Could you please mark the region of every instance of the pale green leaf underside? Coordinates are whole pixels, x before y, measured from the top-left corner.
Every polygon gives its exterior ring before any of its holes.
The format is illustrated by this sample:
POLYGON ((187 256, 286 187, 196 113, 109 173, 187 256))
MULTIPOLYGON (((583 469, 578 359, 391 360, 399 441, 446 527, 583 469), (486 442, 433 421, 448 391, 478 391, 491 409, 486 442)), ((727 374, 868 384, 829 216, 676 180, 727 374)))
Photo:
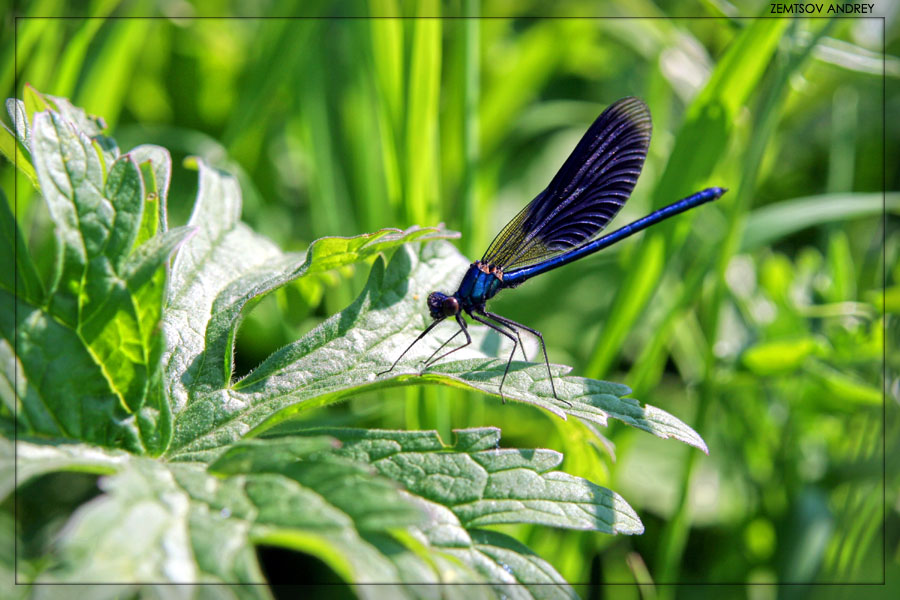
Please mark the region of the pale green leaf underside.
POLYGON ((324 238, 314 242, 305 254, 284 254, 266 238, 255 233, 239 221, 241 201, 239 186, 233 177, 209 167, 200 161, 200 183, 197 202, 189 224, 197 232, 179 251, 171 271, 168 297, 163 324, 167 345, 163 359, 174 413, 180 413, 199 396, 213 394, 230 384, 233 347, 237 326, 248 304, 268 292, 300 276, 322 272, 358 262, 407 242, 456 235, 436 228, 413 228, 404 232, 391 229, 349 238, 324 238))
POLYGON ((4 124, 0 132, 0 152, 24 174, 26 175, 35 187, 39 188, 36 172, 28 154, 28 150, 30 139, 30 130, 25 113, 24 103, 16 99, 8 99, 6 103, 7 111, 12 122, 12 130, 4 124))
POLYGON ((423 541, 432 552, 425 558, 441 573, 440 582, 457 583, 475 582, 479 580, 490 582, 492 587, 479 590, 470 586, 453 589, 455 597, 466 598, 479 597, 471 595, 476 590, 485 597, 528 599, 578 599, 577 594, 550 564, 512 538, 496 532, 477 529, 464 529, 451 509, 418 497, 414 499, 428 516, 427 523, 413 530, 413 536, 423 541))
POLYGON ((450 508, 465 528, 506 523, 530 523, 608 533, 641 534, 644 528, 637 515, 621 496, 586 480, 557 471, 564 457, 559 452, 545 449, 526 450, 499 448, 500 430, 495 427, 456 431, 458 442, 452 446, 444 446, 436 432, 416 432, 351 429, 315 431, 336 438, 343 443, 337 453, 374 465, 382 475, 395 480, 412 493, 450 508))
MULTIPOLYGON (((402 531, 399 522, 366 523, 366 503, 375 502, 364 493, 355 494, 356 503, 340 507, 334 503, 336 489, 347 487, 345 482, 305 477, 296 471, 297 465, 332 466, 334 458, 352 465, 351 455, 363 457, 356 451, 335 457, 331 438, 319 436, 310 438, 276 438, 244 442, 223 460, 232 475, 218 478, 196 464, 170 464, 117 451, 105 451, 81 444, 49 446, 18 442, 18 484, 50 471, 84 471, 108 475, 100 481, 104 493, 81 507, 71 519, 60 540, 60 562, 41 575, 41 582, 129 583, 263 583, 252 547, 256 543, 274 544, 317 555, 346 580, 355 584, 407 582, 380 589, 359 585, 357 592, 363 597, 419 598, 413 583, 472 583, 491 584, 474 597, 576 598, 574 592, 550 565, 514 540, 502 534, 463 527, 453 512, 434 502, 394 489, 394 497, 376 500, 411 507, 402 531), (258 467, 251 461, 242 461, 241 454, 259 458, 269 453, 267 471, 241 474, 239 466, 258 467)), ((370 432, 366 442, 370 450, 401 440, 401 446, 416 446, 415 441, 439 441, 433 432, 370 432)), ((0 474, 12 471, 12 443, 0 444, 0 474)), ((364 487, 385 480, 358 467, 353 480, 364 487)), ((461 431, 461 438, 494 439, 497 429, 461 431)), ((471 598, 464 587, 448 597, 471 598)), ((248 597, 267 597, 266 588, 260 587, 248 597)), ((468 452, 485 452, 472 446, 468 452)))
MULTIPOLYGON (((245 378, 223 388, 197 389, 177 416, 169 455, 180 460, 212 460, 224 447, 252 432, 260 432, 301 412, 371 389, 422 383, 439 383, 497 394, 506 359, 503 349, 500 358, 484 354, 485 327, 471 327, 476 349, 458 353, 459 359, 443 361, 422 372, 418 363, 454 331, 450 325, 439 328, 389 374, 376 378, 428 323, 423 300, 432 289, 447 290, 455 286, 469 263, 447 242, 435 242, 420 246, 407 246, 396 253, 387 269, 381 261, 376 261, 365 289, 354 303, 293 344, 279 350, 245 378)), ((514 360, 503 390, 508 399, 537 405, 563 418, 568 414, 604 426, 610 417, 664 438, 675 438, 706 451, 705 443, 689 426, 665 412, 623 396, 631 392, 626 386, 568 375, 569 367, 551 365, 559 398, 570 402, 571 407, 553 397, 545 365, 514 360)))
MULTIPOLYGON (((48 581, 108 583, 265 583, 256 561, 253 544, 279 533, 302 535, 310 542, 309 550, 320 556, 339 555, 334 567, 350 581, 397 581, 391 562, 364 541, 355 528, 355 516, 339 509, 318 491, 284 475, 272 473, 239 475, 223 479, 209 474, 201 466, 185 464, 170 465, 151 459, 118 454, 98 456, 98 450, 83 446, 41 447, 19 442, 19 484, 25 482, 24 475, 58 470, 86 470, 105 474, 114 465, 116 474, 101 479, 103 494, 81 507, 73 516, 61 539, 61 563, 46 575, 48 581)), ((392 502, 409 504, 396 491, 392 502)), ((260 597, 266 597, 265 588, 260 588, 260 597)))

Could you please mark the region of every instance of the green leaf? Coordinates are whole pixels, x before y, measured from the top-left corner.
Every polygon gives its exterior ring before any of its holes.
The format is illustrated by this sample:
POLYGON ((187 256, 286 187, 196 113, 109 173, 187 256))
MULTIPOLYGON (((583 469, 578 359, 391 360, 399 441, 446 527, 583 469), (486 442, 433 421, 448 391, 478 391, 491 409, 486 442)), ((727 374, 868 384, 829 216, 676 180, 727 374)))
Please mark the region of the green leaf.
POLYGON ((357 528, 363 530, 376 530, 403 526, 421 520, 421 514, 397 498, 396 487, 387 480, 372 476, 374 471, 362 464, 323 452, 332 449, 334 440, 330 438, 291 438, 279 440, 250 440, 232 445, 227 452, 208 468, 211 472, 225 475, 271 473, 278 473, 318 491, 324 499, 337 508, 353 516, 357 528))
MULTIPOLYGON (((335 479, 306 477, 306 483, 293 476, 266 472, 217 477, 197 465, 164 463, 119 452, 102 451, 85 445, 49 446, 18 442, 19 485, 40 474, 60 470, 114 474, 99 480, 103 494, 79 508, 59 538, 59 561, 41 580, 45 582, 264 583, 253 549, 253 543, 275 543, 301 550, 321 550, 317 554, 350 581, 397 581, 397 574, 389 559, 357 534, 358 525, 376 533, 388 526, 400 526, 422 521, 422 512, 389 483, 360 464, 350 481, 363 487, 376 485, 392 494, 360 498, 340 509, 330 501, 338 487, 353 492, 341 474, 335 479), (376 502, 388 502, 394 508, 392 521, 372 519, 376 502)), ((311 465, 352 464, 345 458, 330 456, 312 457, 309 452, 329 446, 328 441, 305 441, 306 451, 293 452, 294 459, 300 454, 311 465)), ((0 469, 11 471, 11 443, 0 446, 0 469)), ((288 472, 297 462, 286 461, 282 466, 288 472)), ((257 588, 266 597, 264 588, 257 588)))
MULTIPOLYGON (((549 563, 536 555, 515 539, 493 531, 485 530, 474 530, 470 532, 473 540, 473 553, 481 554, 477 564, 487 580, 514 583, 523 587, 531 598, 553 598, 578 599, 578 595, 553 568, 549 563)), ((509 586, 495 586, 500 591, 509 593, 509 586)), ((505 593, 500 596, 505 597, 505 593)))
MULTIPOLYGON (((290 435, 243 441, 233 446, 209 467, 211 471, 228 474, 270 472, 281 472, 293 478, 303 470, 296 468, 312 457, 317 457, 329 473, 319 481, 331 488, 340 488, 341 472, 329 451, 347 460, 345 465, 370 463, 383 475, 403 484, 415 479, 422 462, 431 462, 439 468, 418 473, 418 480, 447 481, 465 479, 465 473, 453 471, 454 458, 466 460, 477 468, 481 461, 496 466, 500 461, 490 457, 499 439, 499 430, 492 428, 457 431, 457 443, 451 447, 444 446, 435 432, 413 432, 358 430, 333 430, 307 431, 305 436, 290 435), (396 478, 397 465, 408 459, 407 477, 396 478)), ((405 495, 403 504, 416 509, 420 522, 411 528, 412 536, 395 534, 394 539, 367 532, 365 539, 391 560, 398 569, 399 580, 423 583, 456 582, 491 582, 499 594, 508 583, 528 584, 529 597, 572 598, 574 594, 552 567, 518 542, 500 534, 467 528, 454 513, 441 505, 447 503, 424 494, 405 495)), ((372 501, 365 488, 366 482, 352 486, 357 527, 365 527, 364 504, 372 501)), ((377 500, 377 509, 388 514, 398 509, 384 500, 377 500)), ((512 494, 499 502, 510 508, 516 496, 512 494)), ((531 462, 545 469, 547 460, 538 458, 531 462)), ((326 489, 322 493, 333 504, 338 505, 326 489)), ((405 487, 415 494, 414 485, 405 487)), ((525 455, 527 451, 508 451, 525 455)))
POLYGON ((674 147, 659 182, 654 191, 654 207, 660 207, 675 198, 684 197, 699 188, 708 178, 717 161, 722 157, 739 113, 755 90, 778 45, 779 39, 790 21, 778 19, 759 19, 753 21, 735 40, 718 63, 709 80, 688 109, 684 123, 677 135, 674 147))
POLYGON ((85 444, 41 444, 19 441, 15 446, 15 455, 13 441, 0 437, 0 500, 4 499, 12 492, 14 485, 21 486, 35 478, 45 474, 60 471, 91 473, 100 475, 113 474, 130 462, 133 456, 123 451, 105 449, 85 444))
POLYGON ((832 276, 827 292, 827 299, 832 302, 854 301, 857 297, 856 282, 856 271, 854 267, 851 246, 849 238, 845 231, 837 230, 830 235, 828 243, 828 262, 832 276))
POLYGON ((317 452, 336 448, 338 444, 335 439, 324 436, 317 437, 294 437, 275 440, 249 439, 233 445, 208 467, 211 472, 228 475, 243 473, 264 472, 276 471, 284 466, 303 459, 317 452))
MULTIPOLYGON (((219 463, 235 473, 225 478, 212 476, 196 465, 166 464, 116 451, 102 451, 83 445, 48 446, 19 442, 19 485, 38 475, 54 471, 84 471, 111 475, 100 480, 103 494, 79 508, 58 540, 59 560, 37 580, 42 583, 80 582, 209 583, 259 583, 263 581, 251 546, 255 543, 273 544, 316 554, 349 582, 397 583, 389 597, 418 598, 417 589, 398 582, 491 584, 479 593, 488 599, 510 594, 524 598, 577 598, 574 592, 551 566, 515 540, 495 532, 465 529, 450 510, 427 500, 395 491, 393 498, 370 498, 358 487, 357 502, 339 510, 329 499, 329 493, 346 482, 320 478, 315 486, 275 472, 306 462, 331 466, 335 458, 350 464, 349 459, 322 454, 333 446, 329 438, 295 438, 255 440, 219 463), (401 520, 410 533, 386 531, 391 523, 366 520, 376 501, 408 506, 417 524, 401 520), (239 465, 252 468, 258 464, 243 458, 265 459, 271 472, 242 474, 239 465), (266 459, 267 445, 278 459, 266 459)), ((0 473, 12 471, 11 443, 0 444, 0 473)), ((354 482, 367 485, 380 479, 359 470, 354 482)), ((474 590, 459 587, 450 597, 471 598, 474 590)), ((357 589, 362 597, 381 596, 364 584, 357 589)), ((266 587, 254 588, 265 597, 266 587)))
POLYGON ((319 273, 357 262, 405 243, 455 235, 435 228, 412 228, 406 231, 389 229, 351 238, 323 238, 313 243, 306 254, 284 254, 267 239, 253 232, 240 222, 240 193, 236 180, 201 163, 198 199, 189 224, 198 231, 179 251, 171 271, 169 292, 163 324, 167 342, 164 360, 168 389, 176 413, 182 412, 204 394, 214 393, 229 385, 232 371, 232 358, 236 329, 246 309, 262 295, 303 275, 319 273))
POLYGON ((370 12, 374 18, 368 21, 372 39, 371 52, 381 95, 384 99, 384 108, 389 116, 388 120, 392 129, 399 128, 399 122, 403 105, 402 99, 403 91, 403 21, 390 17, 398 15, 398 9, 394 0, 369 0, 370 12))
MULTIPOLYGON (((102 583, 145 582, 149 583, 246 582, 263 581, 252 551, 246 543, 247 527, 237 519, 223 518, 221 509, 213 511, 207 502, 193 500, 186 486, 201 480, 214 489, 219 486, 199 468, 182 466, 170 471, 161 463, 146 459, 134 459, 117 474, 100 480, 104 494, 82 506, 73 516, 60 541, 61 565, 49 574, 53 579, 71 582, 102 583), (220 543, 216 557, 195 554, 212 550, 212 541, 220 543), (216 521, 217 536, 210 535, 216 521)), ((236 505, 244 499, 235 494, 220 494, 236 505)))
POLYGON ((7 111, 13 123, 14 127, 13 131, 20 144, 26 149, 30 148, 31 129, 25 107, 24 102, 14 98, 9 98, 6 103, 7 111))
MULTIPOLYGON (((497 532, 475 529, 470 530, 464 529, 452 511, 438 504, 419 498, 414 499, 428 516, 427 524, 418 528, 416 537, 426 542, 427 560, 440 577, 437 581, 452 583, 474 583, 480 580, 490 584, 490 588, 467 586, 444 588, 456 592, 460 598, 470 598, 478 591, 486 597, 507 598, 564 599, 573 600, 579 597, 553 567, 516 540, 497 532), (460 564, 466 566, 465 570, 460 569, 460 564)), ((413 581, 432 582, 427 578, 418 578, 413 581)))
POLYGON ((171 175, 171 157, 166 149, 156 146, 144 145, 133 149, 129 154, 139 166, 144 184, 144 212, 135 242, 138 246, 123 267, 123 277, 133 295, 144 346, 148 351, 147 363, 156 367, 151 376, 145 401, 140 408, 137 421, 143 443, 150 454, 159 455, 164 451, 171 437, 171 406, 166 395, 160 366, 164 343, 158 329, 162 316, 162 299, 165 295, 167 270, 163 268, 174 250, 192 231, 188 228, 168 229, 166 209, 171 175))
POLYGON ((35 187, 39 189, 39 185, 36 173, 30 159, 30 129, 23 102, 16 99, 8 99, 6 106, 13 123, 12 131, 4 123, 0 136, 0 152, 12 163, 25 174, 35 187))
POLYGON ((435 431, 415 432, 341 429, 315 432, 336 437, 341 443, 339 454, 373 464, 381 474, 395 480, 412 493, 450 508, 466 528, 507 523, 530 523, 611 533, 640 534, 644 528, 634 510, 616 493, 579 478, 555 470, 564 458, 558 451, 544 450, 499 449, 500 430, 494 427, 457 431, 456 445, 445 446, 435 431))
POLYGON ((82 78, 76 97, 82 105, 93 107, 108 119, 115 123, 123 105, 123 100, 134 82, 134 72, 141 69, 140 59, 148 38, 152 34, 153 20, 138 18, 126 18, 119 27, 106 30, 106 35, 99 36, 94 43, 96 51, 91 60, 86 60, 82 67, 82 78))
POLYGON ((5 195, 0 190, 0 263, 15 267, 3 269, 0 281, 0 287, 11 293, 17 293, 22 297, 34 303, 42 303, 44 296, 44 290, 26 243, 11 211, 5 195))
POLYGON ((140 176, 135 164, 128 158, 115 162, 110 169, 89 138, 57 112, 44 112, 36 115, 32 132, 34 159, 44 196, 57 229, 58 251, 57 268, 51 288, 53 311, 72 327, 91 318, 115 286, 114 273, 125 257, 135 239, 143 208, 140 176))
MULTIPOLYGON (((303 411, 370 389, 421 383, 437 383, 497 394, 507 357, 497 359, 477 350, 458 353, 461 359, 444 361, 420 373, 417 362, 437 347, 442 332, 423 340, 421 350, 408 356, 391 374, 376 378, 428 323, 424 303, 425 294, 459 278, 468 266, 466 259, 448 243, 431 243, 415 249, 406 246, 396 253, 386 270, 382 261, 376 261, 365 289, 355 302, 294 343, 273 354, 245 378, 222 389, 225 365, 230 365, 230 354, 216 354, 216 363, 222 374, 217 381, 215 370, 210 368, 205 390, 198 388, 193 392, 188 406, 176 414, 174 439, 168 454, 181 460, 212 460, 222 448, 254 430, 260 432, 303 411)), ((704 442, 690 427, 665 412, 624 397, 631 391, 624 385, 568 376, 569 367, 552 365, 554 380, 560 400, 554 399, 544 364, 514 361, 503 389, 507 398, 540 406, 565 419, 566 413, 604 426, 611 417, 664 438, 673 437, 706 451, 704 442)), ((469 327, 478 348, 489 331, 481 327, 469 327)), ((199 324, 188 331, 202 331, 208 326, 199 324)), ((226 345, 210 344, 219 353, 226 345)), ((217 318, 228 306, 217 306, 217 318)), ((194 363, 210 360, 201 356, 194 363)))
POLYGON ((603 333, 586 368, 588 374, 601 374, 606 372, 620 352, 621 344, 631 330, 645 308, 644 302, 635 302, 635 298, 649 299, 653 292, 665 267, 665 241, 661 235, 648 235, 638 249, 632 263, 641 267, 626 270, 620 290, 626 289, 630 292, 617 294, 610 311, 611 316, 607 318, 603 326, 603 333))
POLYGON ((886 313, 900 314, 900 285, 894 285, 881 290, 874 290, 868 294, 870 302, 878 309, 886 313))
POLYGON ((125 420, 127 416, 118 397, 113 391, 109 381, 76 331, 65 325, 42 308, 15 298, 4 290, 0 290, 0 306, 5 307, 0 316, 0 332, 10 346, 15 347, 22 377, 18 382, 17 397, 24 415, 32 427, 31 432, 57 437, 67 437, 108 446, 138 446, 136 436, 125 420), (15 304, 15 310, 5 309, 15 304))
MULTIPOLYGON (((203 582, 239 582, 257 570, 239 550, 252 542, 274 544, 317 554, 350 582, 364 581, 435 583, 490 583, 501 596, 509 583, 523 584, 523 598, 575 598, 574 592, 548 563, 511 538, 492 532, 464 529, 456 516, 443 506, 410 495, 388 498, 368 493, 376 480, 363 468, 335 470, 335 465, 351 466, 356 456, 390 461, 388 446, 437 450, 443 447, 434 432, 374 432, 352 440, 345 429, 346 451, 334 456, 323 453, 335 447, 333 438, 321 436, 249 440, 233 446, 209 470, 231 476, 224 480, 207 478, 194 465, 165 465, 117 451, 105 451, 84 445, 43 446, 24 442, 19 444, 19 483, 55 470, 118 473, 103 484, 106 494, 88 504, 74 516, 61 541, 63 562, 44 577, 45 582, 78 581, 173 581, 171 577, 194 577, 203 582), (413 535, 395 533, 395 539, 377 530, 405 523, 413 535), (321 469, 318 478, 297 467, 305 461, 321 469), (250 523, 250 540, 241 541, 248 530, 233 523, 250 523), (397 521, 396 516, 415 517, 419 524, 410 526, 408 517, 397 521), (396 518, 385 522, 385 505, 396 518), (360 538, 352 533, 355 528, 369 531, 360 538), (125 522, 130 535, 119 535, 125 522), (339 511, 335 498, 346 507, 339 511)), ((455 450, 480 455, 496 445, 498 430, 488 428, 459 432, 455 450)), ((12 482, 12 443, 0 444, 0 475, 10 474, 3 480, 12 482)), ((382 493, 392 490, 380 483, 382 493)), ((399 597, 418 597, 414 592, 399 597)))
MULTIPOLYGON (((33 123, 36 114, 43 111, 52 111, 58 114, 95 143, 104 156, 105 162, 110 163, 119 157, 119 149, 112 138, 105 137, 102 133, 106 126, 103 119, 89 114, 83 109, 74 105, 66 98, 54 96, 39 92, 30 85, 26 85, 24 92, 24 111, 28 122, 33 123)), ((34 152, 34 148, 30 149, 34 152)))
MULTIPOLYGON (((35 116, 30 134, 36 170, 57 232, 58 258, 53 281, 45 297, 24 245, 17 251, 19 282, 3 281, 0 301, 5 309, 0 328, 6 341, 17 348, 16 364, 5 370, 22 374, 17 394, 28 431, 159 453, 168 441, 165 412, 169 411, 155 374, 162 349, 159 327, 165 281, 164 266, 169 256, 191 231, 184 228, 164 232, 135 248, 145 211, 144 184, 137 165, 128 154, 112 161, 111 147, 102 148, 75 124, 91 128, 93 121, 62 99, 48 99, 34 92, 30 96, 35 104, 64 108, 65 112, 40 112, 35 116), (136 431, 131 414, 139 413, 136 431)), ((4 254, 10 254, 16 227, 8 210, 3 210, 4 254)), ((159 196, 148 211, 151 221, 157 226, 165 199, 159 196)))

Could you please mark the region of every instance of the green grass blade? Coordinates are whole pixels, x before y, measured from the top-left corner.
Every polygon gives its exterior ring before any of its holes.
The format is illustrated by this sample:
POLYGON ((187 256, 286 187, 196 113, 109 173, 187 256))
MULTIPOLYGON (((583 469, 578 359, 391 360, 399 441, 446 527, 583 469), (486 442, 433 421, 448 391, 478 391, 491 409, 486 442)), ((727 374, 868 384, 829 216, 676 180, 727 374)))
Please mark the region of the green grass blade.
POLYGON ((310 193, 312 232, 316 238, 341 232, 346 222, 349 231, 356 231, 343 182, 344 178, 342 165, 338 162, 334 145, 336 140, 329 113, 327 79, 323 65, 312 64, 310 67, 302 93, 303 111, 301 120, 302 124, 302 136, 310 164, 310 176, 312 183, 310 193))
MULTIPOLYGON (((407 222, 411 224, 430 224, 439 219, 437 157, 441 61, 441 20, 436 18, 419 18, 412 22, 413 34, 409 84, 407 91, 406 150, 405 171, 405 210, 407 222)), ((440 5, 434 0, 419 2, 419 15, 439 15, 440 5)))
POLYGON ((82 70, 85 66, 85 60, 90 44, 94 42, 101 27, 108 22, 105 18, 120 4, 119 0, 101 0, 100 2, 96 2, 89 18, 82 21, 77 32, 67 44, 62 54, 62 58, 56 74, 56 80, 52 88, 56 95, 70 98, 75 91, 78 79, 82 75, 82 70))
POLYGON ((397 132, 402 125, 403 95, 404 83, 403 60, 404 45, 403 34, 403 21, 395 17, 399 17, 399 10, 394 0, 370 0, 370 13, 378 18, 370 19, 371 41, 377 84, 387 112, 389 126, 397 132))
POLYGON ((405 78, 403 65, 404 35, 403 21, 398 18, 388 18, 399 16, 399 10, 393 0, 370 0, 370 13, 378 18, 369 19, 370 28, 372 67, 378 99, 377 105, 378 115, 379 143, 388 201, 392 207, 395 218, 401 213, 403 186, 401 148, 403 137, 403 109, 405 78))
POLYGON ((832 101, 831 139, 828 174, 826 189, 829 193, 845 192, 853 189, 855 160, 856 132, 858 125, 859 95, 856 90, 848 86, 836 90, 832 101))
POLYGON ((463 70, 463 129, 462 148, 463 152, 462 215, 462 223, 461 230, 468 254, 473 255, 477 252, 476 243, 480 242, 481 236, 479 231, 485 220, 479 205, 476 184, 476 168, 479 158, 479 132, 478 107, 480 91, 479 71, 480 63, 480 22, 477 18, 479 11, 479 0, 464 0, 464 11, 463 70))
POLYGON ((900 193, 888 192, 883 195, 879 193, 856 193, 826 194, 789 200, 765 206, 750 213, 747 218, 741 244, 741 251, 747 251, 768 245, 804 229, 830 223, 841 223, 855 219, 880 216, 884 210, 893 215, 900 214, 900 193))
POLYGON ((102 114, 109 126, 115 126, 123 109, 132 74, 140 57, 140 52, 149 39, 147 34, 152 30, 153 21, 148 19, 136 18, 117 20, 113 24, 96 61, 92 62, 83 75, 83 82, 77 95, 77 104, 86 107, 95 114, 102 114))

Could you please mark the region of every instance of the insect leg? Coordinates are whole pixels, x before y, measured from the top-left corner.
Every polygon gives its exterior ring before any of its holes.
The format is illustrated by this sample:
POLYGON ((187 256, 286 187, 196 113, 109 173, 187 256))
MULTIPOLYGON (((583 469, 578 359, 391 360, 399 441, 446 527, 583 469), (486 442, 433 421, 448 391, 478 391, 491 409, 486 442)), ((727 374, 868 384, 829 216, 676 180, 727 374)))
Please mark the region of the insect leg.
POLYGON ((398 357, 391 366, 390 368, 384 371, 377 373, 376 376, 380 376, 393 370, 406 353, 438 324, 444 319, 433 321, 398 357))
MULTIPOLYGON (((528 358, 525 352, 525 348, 521 338, 519 330, 509 324, 514 322, 508 323, 502 320, 496 318, 496 315, 490 317, 504 325, 514 332, 518 340, 519 347, 524 360, 528 363, 528 358)), ((488 317, 493 314, 486 311, 482 313, 488 317)))
POLYGON ((452 336, 446 340, 426 359, 421 361, 427 366, 438 353, 462 332, 462 329, 458 329, 452 336))
POLYGON ((501 323, 512 329, 521 328, 535 335, 540 341, 544 356, 552 391, 555 399, 566 404, 571 407, 571 403, 567 401, 559 399, 556 392, 552 374, 550 368, 548 356, 545 343, 541 332, 502 316, 487 312, 483 313, 488 317, 501 323))
MULTIPOLYGON (((505 368, 498 391, 501 397, 502 402, 505 403, 505 397, 503 396, 502 389, 517 347, 519 343, 517 337, 496 323, 492 323, 486 319, 480 318, 479 313, 470 313, 472 318, 484 324, 513 341, 513 348, 505 368)), ((487 313, 481 312, 481 314, 487 317, 487 313)))
POLYGON ((456 314, 455 317, 461 329, 437 349, 426 362, 425 367, 426 368, 456 351, 461 349, 471 344, 472 343, 472 339, 467 329, 466 323, 460 314, 456 314), (454 338, 461 332, 465 334, 467 342, 453 349, 448 351, 436 358, 432 359, 432 357, 454 338))

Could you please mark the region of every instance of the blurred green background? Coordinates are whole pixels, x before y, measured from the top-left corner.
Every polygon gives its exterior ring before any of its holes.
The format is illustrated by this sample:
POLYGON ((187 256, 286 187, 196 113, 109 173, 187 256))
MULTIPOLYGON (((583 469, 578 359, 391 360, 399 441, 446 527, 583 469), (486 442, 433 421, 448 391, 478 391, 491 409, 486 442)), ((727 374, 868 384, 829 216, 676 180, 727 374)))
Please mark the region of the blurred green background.
MULTIPOLYGON (((196 174, 181 167, 183 157, 198 154, 239 176, 244 194, 244 220, 288 249, 302 251, 314 238, 441 222, 463 234, 456 245, 474 261, 504 223, 545 186, 592 120, 610 103, 628 94, 644 98, 653 113, 654 135, 643 176, 613 228, 711 184, 731 189, 723 199, 595 256, 530 282, 493 300, 491 309, 544 332, 551 361, 572 365, 576 374, 627 383, 640 400, 667 410, 693 426, 709 444, 710 455, 615 424, 601 434, 530 408, 452 389, 420 387, 362 396, 309 417, 317 422, 371 427, 451 429, 485 425, 501 426, 506 446, 552 447, 566 453, 565 470, 618 490, 640 513, 647 533, 630 538, 530 527, 504 528, 545 558, 573 583, 855 583, 898 579, 898 355, 895 344, 900 309, 898 132, 900 111, 897 4, 878 2, 883 19, 751 19, 770 10, 765 2, 590 1, 520 2, 358 0, 342 2, 273 0, 248 7, 221 1, 152 0, 72 2, 38 0, 4 10, 0 80, 7 97, 20 96, 26 83, 102 115, 123 150, 145 142, 170 148, 176 165, 168 211, 174 224, 186 221, 196 190, 196 174), (312 19, 224 17, 304 15, 312 19)), ((259 304, 241 327, 236 362, 240 375, 350 302, 363 286, 366 268, 290 285, 259 304)), ((845 597, 847 587, 707 586, 577 588, 586 597, 684 597, 702 593, 723 597, 845 597)), ((0 181, 44 273, 54 257, 48 217, 28 181, 3 162, 0 181)))

